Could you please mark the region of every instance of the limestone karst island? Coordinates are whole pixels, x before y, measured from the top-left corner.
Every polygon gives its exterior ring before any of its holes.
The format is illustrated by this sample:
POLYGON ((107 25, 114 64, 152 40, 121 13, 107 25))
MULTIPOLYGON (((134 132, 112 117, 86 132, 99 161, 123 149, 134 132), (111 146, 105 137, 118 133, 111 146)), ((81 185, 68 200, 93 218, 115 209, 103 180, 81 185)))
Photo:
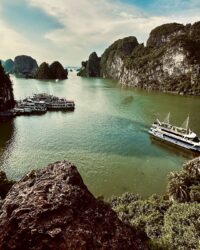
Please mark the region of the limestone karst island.
POLYGON ((200 250, 200 2, 196 0, 181 1, 153 0, 79 0, 75 1, 65 0, 54 1, 36 0, 1 0, 0 5, 0 190, 0 250, 162 250, 200 250))

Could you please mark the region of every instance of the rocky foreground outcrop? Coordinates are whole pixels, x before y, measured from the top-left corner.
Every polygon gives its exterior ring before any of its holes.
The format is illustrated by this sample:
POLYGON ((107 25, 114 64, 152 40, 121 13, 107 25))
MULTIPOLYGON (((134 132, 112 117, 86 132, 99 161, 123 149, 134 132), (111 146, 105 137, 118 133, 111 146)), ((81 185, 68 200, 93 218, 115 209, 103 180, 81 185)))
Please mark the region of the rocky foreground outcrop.
POLYGON ((105 51, 101 57, 100 66, 96 69, 100 72, 100 76, 104 78, 109 78, 117 80, 123 85, 131 86, 151 90, 157 90, 165 92, 173 92, 181 94, 196 95, 200 95, 200 22, 192 24, 184 25, 175 23, 165 24, 154 29, 151 32, 146 46, 143 44, 139 44, 135 37, 129 37, 116 41, 108 48, 105 51))
POLYGON ((12 83, 9 77, 4 71, 3 67, 2 66, 0 62, 0 111, 4 111, 8 109, 13 108, 15 104, 13 92, 12 83))
POLYGON ((139 249, 143 250, 147 249, 146 245, 142 241, 140 235, 132 228, 122 223, 118 218, 115 212, 111 210, 110 206, 102 201, 96 200, 94 196, 89 192, 77 170, 76 167, 66 162, 58 162, 54 164, 50 164, 47 168, 33 171, 21 179, 18 183, 14 184, 3 202, 0 212, 0 249, 58 249, 83 249, 87 250, 102 249, 114 249, 118 250, 123 249, 139 249))
POLYGON ((68 78, 68 71, 64 69, 62 65, 58 61, 54 61, 49 67, 49 64, 45 62, 42 63, 39 67, 35 75, 35 78, 41 80, 54 80, 56 79, 63 80, 68 78))
POLYGON ((38 68, 38 65, 36 60, 29 56, 23 55, 19 55, 21 56, 16 56, 14 60, 14 65, 13 70, 12 74, 13 73, 20 77, 29 78, 34 78, 36 72, 38 68))

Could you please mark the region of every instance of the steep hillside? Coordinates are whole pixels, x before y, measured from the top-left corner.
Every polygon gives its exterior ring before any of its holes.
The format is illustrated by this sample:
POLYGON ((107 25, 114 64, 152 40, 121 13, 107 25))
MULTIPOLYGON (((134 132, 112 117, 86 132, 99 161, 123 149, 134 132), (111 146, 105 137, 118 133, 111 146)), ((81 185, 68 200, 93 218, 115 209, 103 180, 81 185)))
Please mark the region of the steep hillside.
POLYGON ((38 65, 36 60, 29 56, 23 55, 15 57, 14 62, 13 73, 21 77, 30 78, 34 78, 37 68, 38 70, 38 65))
POLYGON ((39 67, 37 71, 36 70, 35 78, 41 80, 54 80, 56 79, 63 80, 68 78, 68 71, 64 69, 62 65, 57 61, 54 61, 50 66, 45 62, 42 63, 39 67))
POLYGON ((148 41, 146 46, 138 43, 136 37, 129 37, 115 41, 110 47, 106 49, 101 58, 100 65, 97 71, 100 71, 100 76, 104 78, 111 78, 119 81, 122 85, 126 85, 151 90, 157 90, 165 92, 173 92, 181 94, 200 95, 200 21, 192 25, 190 24, 185 26, 181 24, 173 23, 160 26, 151 31, 148 41))

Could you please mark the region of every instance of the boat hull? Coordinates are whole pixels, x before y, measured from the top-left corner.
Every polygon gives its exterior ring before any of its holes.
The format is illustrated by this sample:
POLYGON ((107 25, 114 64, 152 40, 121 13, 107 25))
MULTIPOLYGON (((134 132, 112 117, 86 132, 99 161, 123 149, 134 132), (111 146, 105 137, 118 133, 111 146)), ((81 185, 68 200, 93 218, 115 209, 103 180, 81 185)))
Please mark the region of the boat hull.
POLYGON ((182 142, 179 141, 164 135, 160 133, 152 132, 150 129, 149 133, 151 137, 163 142, 170 144, 183 150, 189 151, 194 153, 200 155, 200 147, 194 147, 189 145, 189 144, 182 142))
POLYGON ((47 107, 47 110, 50 111, 74 111, 75 107, 54 107, 56 108, 52 107, 47 107))

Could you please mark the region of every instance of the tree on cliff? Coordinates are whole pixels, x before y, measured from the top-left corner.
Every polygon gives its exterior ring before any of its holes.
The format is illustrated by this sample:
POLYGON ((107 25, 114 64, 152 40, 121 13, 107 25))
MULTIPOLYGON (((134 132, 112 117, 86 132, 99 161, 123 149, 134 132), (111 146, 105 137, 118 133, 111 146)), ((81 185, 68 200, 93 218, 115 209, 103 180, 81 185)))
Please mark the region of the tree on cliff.
POLYGON ((200 223, 199 219, 200 211, 200 158, 193 159, 195 160, 190 161, 183 165, 183 169, 177 173, 171 173, 169 177, 169 181, 166 195, 162 196, 154 195, 146 199, 141 198, 140 196, 128 193, 124 194, 120 197, 113 197, 111 201, 112 206, 122 221, 135 227, 140 231, 146 234, 150 239, 149 243, 152 250, 164 250, 175 249, 179 250, 188 249, 200 249, 200 241, 199 243, 200 235, 200 223))
POLYGON ((195 22, 197 23, 184 25, 176 23, 170 23, 162 25, 152 30, 145 46, 142 42, 140 45, 134 36, 122 38, 116 41, 105 50, 101 57, 100 66, 89 59, 88 61, 82 63, 82 67, 78 75, 88 77, 93 77, 94 66, 98 72, 100 67, 100 77, 113 79, 119 81, 120 84, 130 86, 151 90, 168 91, 179 94, 200 95, 200 22, 195 22))

